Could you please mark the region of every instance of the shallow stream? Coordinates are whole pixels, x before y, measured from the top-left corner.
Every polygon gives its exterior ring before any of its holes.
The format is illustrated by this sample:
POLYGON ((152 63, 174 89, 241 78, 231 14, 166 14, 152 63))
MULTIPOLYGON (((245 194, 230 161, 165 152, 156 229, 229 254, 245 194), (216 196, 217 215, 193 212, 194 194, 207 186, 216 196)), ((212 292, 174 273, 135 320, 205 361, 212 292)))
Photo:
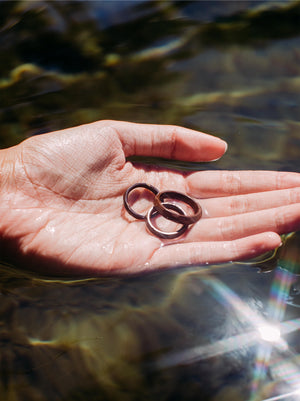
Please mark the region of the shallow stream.
MULTIPOLYGON (((300 172, 300 1, 236 1, 1 1, 0 6, 0 146, 8 147, 29 136, 106 118, 147 123, 178 124, 219 136, 229 142, 229 149, 222 159, 213 163, 180 163, 168 160, 144 160, 181 169, 270 169, 300 172)), ((300 400, 300 234, 287 237, 280 251, 253 261, 177 269, 131 278, 72 280, 51 279, 28 273, 19 266, 8 266, 3 262, 0 269, 0 401, 193 401, 300 400)))

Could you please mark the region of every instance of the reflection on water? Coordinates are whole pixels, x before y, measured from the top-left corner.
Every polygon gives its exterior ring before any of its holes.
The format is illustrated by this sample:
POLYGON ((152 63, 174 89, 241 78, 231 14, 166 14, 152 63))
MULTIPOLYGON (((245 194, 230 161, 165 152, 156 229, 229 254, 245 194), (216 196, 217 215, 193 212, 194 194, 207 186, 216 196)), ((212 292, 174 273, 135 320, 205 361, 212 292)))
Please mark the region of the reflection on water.
MULTIPOLYGON (((290 290, 299 277, 290 270, 278 266, 272 273, 258 273, 254 266, 241 264, 213 266, 160 273, 128 279, 102 279, 75 281, 45 280, 3 267, 1 271, 0 306, 1 381, 0 388, 7 400, 130 400, 134 399, 207 400, 270 400, 281 395, 299 391, 300 368, 298 332, 300 328, 299 309, 288 302, 290 290)), ((289 242, 286 243, 284 258, 275 260, 291 261, 294 255, 289 253, 289 242)))
MULTIPOLYGON (((271 168, 299 171, 300 29, 300 1, 200 1, 53 2, 47 1, 2 1, 0 5, 0 142, 2 147, 13 144, 28 136, 104 118, 147 122, 180 124, 213 133, 227 140, 231 146, 226 156, 215 164, 190 164, 159 161, 181 168, 271 168)), ((289 238, 276 255, 249 263, 210 266, 159 273, 137 278, 72 281, 48 280, 26 274, 9 266, 2 265, 0 272, 0 385, 1 401, 162 400, 297 400, 300 396, 299 330, 300 326, 300 270, 299 233, 289 238)))

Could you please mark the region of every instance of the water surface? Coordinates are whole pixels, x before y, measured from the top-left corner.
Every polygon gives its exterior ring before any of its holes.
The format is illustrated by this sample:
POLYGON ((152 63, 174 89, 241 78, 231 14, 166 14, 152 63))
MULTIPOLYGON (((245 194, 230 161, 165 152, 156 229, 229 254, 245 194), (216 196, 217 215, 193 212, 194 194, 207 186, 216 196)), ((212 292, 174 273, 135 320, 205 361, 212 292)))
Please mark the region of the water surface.
MULTIPOLYGON (((148 123, 178 124, 214 134, 228 141, 230 150, 219 162, 194 164, 160 160, 145 161, 185 169, 269 169, 299 171, 300 141, 300 1, 168 1, 61 2, 45 1, 2 1, 0 5, 0 145, 5 148, 29 136, 106 118, 148 123)), ((254 261, 213 266, 209 265, 168 271, 129 279, 55 280, 26 273, 21 266, 2 266, 0 272, 0 385, 1 399, 9 401, 204 400, 297 400, 300 384, 299 330, 300 324, 300 265, 299 234, 289 237, 279 252, 254 261)))

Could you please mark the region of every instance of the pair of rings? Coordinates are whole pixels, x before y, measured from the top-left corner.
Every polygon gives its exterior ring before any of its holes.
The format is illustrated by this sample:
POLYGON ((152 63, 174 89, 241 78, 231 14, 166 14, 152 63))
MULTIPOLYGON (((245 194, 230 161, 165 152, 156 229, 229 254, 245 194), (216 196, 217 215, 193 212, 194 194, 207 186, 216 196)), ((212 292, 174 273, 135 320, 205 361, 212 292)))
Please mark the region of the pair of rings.
POLYGON ((194 200, 190 197, 182 193, 175 191, 167 191, 159 192, 159 190, 153 186, 145 183, 138 183, 129 187, 123 195, 124 206, 128 213, 137 219, 144 220, 149 231, 158 237, 166 239, 173 239, 182 235, 190 225, 195 223, 201 218, 202 212, 201 206, 194 200), (145 215, 137 213, 129 204, 129 195, 135 188, 143 188, 151 192, 155 195, 153 205, 145 215), (167 219, 175 222, 181 224, 181 227, 176 231, 170 232, 166 232, 159 229, 153 224, 153 218, 159 214, 167 219), (170 201, 177 201, 182 202, 187 205, 193 212, 193 214, 189 214, 182 208, 178 205, 170 202, 170 201))

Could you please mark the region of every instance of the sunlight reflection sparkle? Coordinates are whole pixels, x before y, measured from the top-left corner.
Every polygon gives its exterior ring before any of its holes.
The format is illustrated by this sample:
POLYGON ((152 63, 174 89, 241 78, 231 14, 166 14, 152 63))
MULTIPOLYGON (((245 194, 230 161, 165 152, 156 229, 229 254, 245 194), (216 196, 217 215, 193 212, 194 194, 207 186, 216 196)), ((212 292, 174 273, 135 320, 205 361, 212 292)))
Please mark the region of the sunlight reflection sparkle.
POLYGON ((243 352, 243 348, 255 351, 252 379, 248 386, 250 391, 248 401, 256 401, 260 399, 266 401, 271 401, 287 399, 300 400, 300 357, 285 339, 286 335, 300 330, 300 318, 284 320, 286 312, 286 303, 294 277, 292 273, 278 267, 275 271, 271 286, 267 314, 262 313, 259 309, 253 307, 222 281, 216 277, 208 274, 201 277, 202 282, 209 288, 213 297, 228 313, 228 320, 231 316, 236 320, 243 323, 243 329, 231 336, 224 333, 223 338, 208 344, 204 344, 177 352, 166 353, 157 363, 160 369, 181 365, 191 364, 201 360, 212 358, 238 351, 243 352), (280 385, 288 386, 286 388, 274 388, 280 385))
POLYGON ((270 324, 266 324, 264 325, 258 326, 258 331, 262 340, 273 343, 276 343, 280 341, 281 337, 281 333, 279 327, 270 324))
POLYGON ((294 401, 295 399, 294 395, 295 396, 299 396, 299 397, 296 398, 300 400, 300 392, 300 388, 297 389, 291 392, 282 394, 280 395, 265 399, 262 401, 277 401, 287 399, 287 397, 293 397, 294 401))

